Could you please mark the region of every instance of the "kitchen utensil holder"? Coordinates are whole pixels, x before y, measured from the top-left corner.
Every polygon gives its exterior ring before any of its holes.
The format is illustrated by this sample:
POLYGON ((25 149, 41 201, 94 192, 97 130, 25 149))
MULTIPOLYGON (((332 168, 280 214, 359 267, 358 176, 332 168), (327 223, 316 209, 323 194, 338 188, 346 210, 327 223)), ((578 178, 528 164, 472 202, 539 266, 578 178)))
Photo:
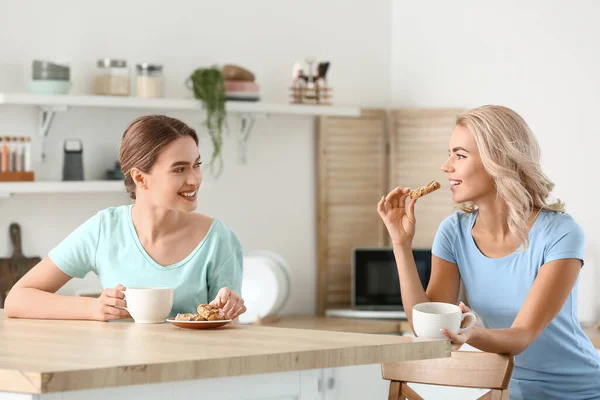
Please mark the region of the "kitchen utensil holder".
POLYGON ((332 88, 325 86, 316 86, 315 87, 303 86, 296 86, 290 87, 291 104, 300 104, 323 105, 331 105, 332 88))

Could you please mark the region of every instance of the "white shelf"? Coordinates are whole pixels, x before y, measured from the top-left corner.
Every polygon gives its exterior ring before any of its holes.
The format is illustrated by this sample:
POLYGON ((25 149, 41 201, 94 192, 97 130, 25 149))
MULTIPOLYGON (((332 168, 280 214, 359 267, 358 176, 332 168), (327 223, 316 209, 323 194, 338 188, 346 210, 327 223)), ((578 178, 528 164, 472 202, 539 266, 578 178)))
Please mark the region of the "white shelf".
MULTIPOLYGON (((161 113, 169 111, 187 111, 196 112, 203 111, 203 105, 197 99, 169 98, 160 98, 146 99, 134 97, 125 97, 90 95, 43 95, 27 93, 14 93, 0 92, 0 105, 34 107, 38 108, 38 135, 41 139, 40 158, 43 162, 46 156, 45 145, 56 112, 65 112, 75 107, 88 108, 102 108, 150 110, 161 113)), ((231 114, 238 114, 241 121, 239 133, 237 137, 239 145, 242 163, 246 163, 247 142, 257 116, 282 115, 293 115, 313 117, 320 116, 355 117, 361 115, 361 108, 353 106, 306 105, 293 104, 237 101, 226 101, 226 111, 231 114)))
MULTIPOLYGON (((42 95, 26 93, 0 93, 0 105, 36 106, 43 107, 82 107, 105 108, 143 109, 152 110, 191 110, 196 111, 202 109, 202 105, 198 100, 192 99, 163 98, 147 99, 132 97, 99 96, 93 95, 42 95)), ((226 106, 227 112, 235 113, 303 115, 310 116, 360 116, 360 107, 345 106, 307 105, 268 103, 263 102, 227 101, 226 106)))
POLYGON ((103 192, 126 193, 123 181, 116 181, 108 180, 106 181, 45 181, 23 182, 0 182, 0 197, 6 197, 15 194, 50 193, 101 193, 103 192))

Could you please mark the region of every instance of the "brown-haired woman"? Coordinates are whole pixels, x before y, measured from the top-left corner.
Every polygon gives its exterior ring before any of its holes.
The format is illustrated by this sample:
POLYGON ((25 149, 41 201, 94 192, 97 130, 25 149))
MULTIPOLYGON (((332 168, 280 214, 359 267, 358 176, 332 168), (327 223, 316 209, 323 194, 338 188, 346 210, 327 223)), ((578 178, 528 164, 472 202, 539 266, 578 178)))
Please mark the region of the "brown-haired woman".
POLYGON ((109 320, 129 318, 129 314, 121 307, 126 305, 122 291, 127 287, 172 287, 174 291, 174 303, 171 316, 180 313, 194 313, 199 304, 211 302, 224 310, 227 317, 234 319, 247 310, 240 296, 242 277, 242 248, 235 234, 220 221, 192 211, 197 208, 197 192, 202 181, 201 163, 196 132, 181 121, 166 116, 154 115, 137 118, 124 132, 121 143, 120 158, 127 191, 136 204, 102 210, 79 227, 56 247, 12 288, 4 303, 7 317, 29 318, 109 320), (100 298, 62 296, 54 293, 73 277, 83 278, 89 272, 97 273, 104 290, 100 298))

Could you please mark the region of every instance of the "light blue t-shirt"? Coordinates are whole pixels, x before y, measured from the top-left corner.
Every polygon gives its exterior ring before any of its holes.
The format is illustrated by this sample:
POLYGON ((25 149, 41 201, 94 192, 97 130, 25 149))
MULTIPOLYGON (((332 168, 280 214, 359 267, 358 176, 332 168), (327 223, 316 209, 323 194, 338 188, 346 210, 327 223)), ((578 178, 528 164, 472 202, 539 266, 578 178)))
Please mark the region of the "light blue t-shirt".
MULTIPOLYGON (((529 233, 529 248, 523 252, 519 250, 502 258, 489 258, 483 255, 476 245, 471 233, 477 213, 468 214, 459 211, 444 220, 440 226, 433 244, 432 254, 458 266, 464 284, 469 305, 481 318, 486 327, 492 329, 510 328, 531 289, 539 270, 544 264, 554 260, 569 258, 583 259, 585 238, 582 229, 569 214, 541 211, 529 233)), ((515 356, 515 366, 510 385, 510 399, 600 399, 600 359, 590 340, 582 330, 577 317, 577 283, 559 313, 535 341, 522 354, 515 356)))
POLYGON ((170 317, 180 313, 195 313, 197 305, 211 302, 221 288, 227 287, 241 295, 243 250, 235 234, 218 219, 214 219, 206 236, 186 258, 172 265, 162 266, 156 262, 147 254, 137 236, 131 215, 132 205, 108 208, 99 212, 76 229, 56 247, 50 251, 49 257, 63 272, 72 277, 83 278, 88 272, 93 272, 98 276, 103 288, 113 288, 119 284, 129 287, 170 287, 174 289, 174 304, 170 317))

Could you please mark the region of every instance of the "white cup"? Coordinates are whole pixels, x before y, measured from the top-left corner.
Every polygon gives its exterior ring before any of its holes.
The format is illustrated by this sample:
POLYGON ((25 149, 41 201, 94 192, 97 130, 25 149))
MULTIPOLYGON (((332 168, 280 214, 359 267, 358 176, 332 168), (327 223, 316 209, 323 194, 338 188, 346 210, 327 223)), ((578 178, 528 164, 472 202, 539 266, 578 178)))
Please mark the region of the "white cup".
POLYGON ((413 307, 412 318, 412 323, 417 337, 442 338, 447 338, 439 330, 444 329, 450 332, 457 334, 461 333, 475 325, 476 317, 473 312, 469 312, 463 313, 459 307, 453 304, 440 302, 427 302, 418 304, 413 307), (470 317, 471 320, 466 327, 461 329, 461 324, 464 319, 470 317))
POLYGON ((119 307, 128 311, 136 323, 163 323, 171 312, 173 305, 174 297, 172 288, 128 288, 121 292, 125 295, 126 307, 119 307))

